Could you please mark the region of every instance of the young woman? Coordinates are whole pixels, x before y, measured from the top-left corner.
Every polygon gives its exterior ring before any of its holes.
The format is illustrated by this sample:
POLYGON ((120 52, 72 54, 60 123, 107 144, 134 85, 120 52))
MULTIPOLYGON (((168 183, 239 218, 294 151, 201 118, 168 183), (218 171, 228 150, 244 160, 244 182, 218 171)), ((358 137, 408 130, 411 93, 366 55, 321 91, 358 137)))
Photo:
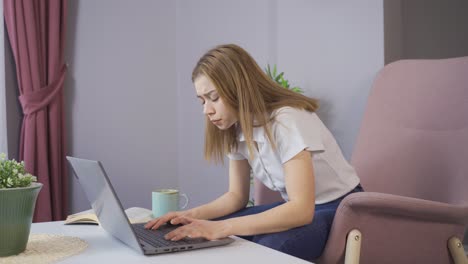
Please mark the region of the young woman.
POLYGON ((215 47, 200 58, 192 73, 192 80, 206 116, 205 155, 206 160, 222 161, 226 154, 229 158, 229 190, 222 196, 210 203, 185 211, 171 212, 147 223, 145 227, 155 229, 167 222, 184 225, 166 235, 166 239, 177 240, 187 237, 195 238, 202 237, 211 240, 233 235, 237 235, 266 246, 301 258, 311 260, 320 256, 325 245, 334 215, 340 201, 349 193, 361 191, 358 178, 353 168, 349 165, 332 135, 315 113, 318 106, 317 101, 279 86, 267 76, 248 53, 237 45, 230 44, 215 47), (255 176, 271 189, 280 192, 285 201, 267 205, 246 207, 249 198, 250 176, 251 169, 255 176))

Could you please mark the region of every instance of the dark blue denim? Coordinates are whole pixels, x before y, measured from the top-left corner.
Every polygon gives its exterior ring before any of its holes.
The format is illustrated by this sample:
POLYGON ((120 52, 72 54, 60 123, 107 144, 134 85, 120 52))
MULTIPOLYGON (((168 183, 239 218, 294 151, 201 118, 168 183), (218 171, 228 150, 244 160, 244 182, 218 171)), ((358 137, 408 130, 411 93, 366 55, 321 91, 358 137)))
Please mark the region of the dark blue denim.
MULTIPOLYGON (((348 194, 363 191, 362 187, 359 185, 347 194, 331 202, 316 205, 314 217, 312 223, 307 225, 276 233, 264 234, 249 236, 239 236, 243 238, 262 245, 305 260, 312 260, 318 258, 322 253, 326 243, 336 210, 339 204, 348 194)), ((285 202, 277 202, 272 204, 248 207, 229 215, 214 220, 221 220, 260 213, 280 205, 285 202)))

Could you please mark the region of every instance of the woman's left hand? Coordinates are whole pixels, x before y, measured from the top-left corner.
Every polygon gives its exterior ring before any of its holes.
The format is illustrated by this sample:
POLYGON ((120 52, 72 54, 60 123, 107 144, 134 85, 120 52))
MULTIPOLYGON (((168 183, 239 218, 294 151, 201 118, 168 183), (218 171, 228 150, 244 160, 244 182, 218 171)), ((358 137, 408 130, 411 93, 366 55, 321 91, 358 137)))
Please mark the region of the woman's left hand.
POLYGON ((165 235, 165 239, 169 240, 176 241, 180 240, 184 238, 204 238, 210 240, 214 240, 226 237, 230 235, 228 231, 230 226, 224 221, 213 221, 203 220, 186 217, 179 217, 172 220, 170 224, 184 224, 182 226, 165 235))

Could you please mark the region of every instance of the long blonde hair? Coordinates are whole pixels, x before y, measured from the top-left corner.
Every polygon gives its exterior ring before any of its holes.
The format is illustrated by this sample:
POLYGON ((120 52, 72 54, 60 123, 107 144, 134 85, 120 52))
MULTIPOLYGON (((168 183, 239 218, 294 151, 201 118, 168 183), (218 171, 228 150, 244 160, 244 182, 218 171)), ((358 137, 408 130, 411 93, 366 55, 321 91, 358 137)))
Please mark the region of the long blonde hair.
POLYGON ((192 73, 192 83, 198 77, 203 75, 212 81, 224 103, 235 113, 239 123, 226 130, 220 130, 206 118, 205 141, 204 155, 206 160, 223 161, 226 154, 237 150, 237 128, 241 129, 244 135, 251 158, 254 149, 253 126, 263 126, 269 141, 275 147, 270 127, 271 113, 278 108, 289 106, 313 112, 318 108, 317 100, 289 90, 282 87, 265 74, 248 52, 234 44, 218 45, 206 53, 200 58, 192 73))

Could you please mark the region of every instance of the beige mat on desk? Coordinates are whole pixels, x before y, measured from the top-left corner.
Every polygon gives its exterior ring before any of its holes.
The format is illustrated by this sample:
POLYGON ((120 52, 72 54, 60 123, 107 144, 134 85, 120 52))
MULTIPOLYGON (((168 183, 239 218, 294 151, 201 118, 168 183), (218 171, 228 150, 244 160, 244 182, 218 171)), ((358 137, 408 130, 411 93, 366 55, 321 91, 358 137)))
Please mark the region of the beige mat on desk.
POLYGON ((0 257, 0 264, 5 264, 28 263, 34 264, 53 263, 73 255, 75 255, 87 248, 88 244, 79 238, 59 235, 45 234, 31 234, 25 251, 18 255, 6 257, 0 257))

